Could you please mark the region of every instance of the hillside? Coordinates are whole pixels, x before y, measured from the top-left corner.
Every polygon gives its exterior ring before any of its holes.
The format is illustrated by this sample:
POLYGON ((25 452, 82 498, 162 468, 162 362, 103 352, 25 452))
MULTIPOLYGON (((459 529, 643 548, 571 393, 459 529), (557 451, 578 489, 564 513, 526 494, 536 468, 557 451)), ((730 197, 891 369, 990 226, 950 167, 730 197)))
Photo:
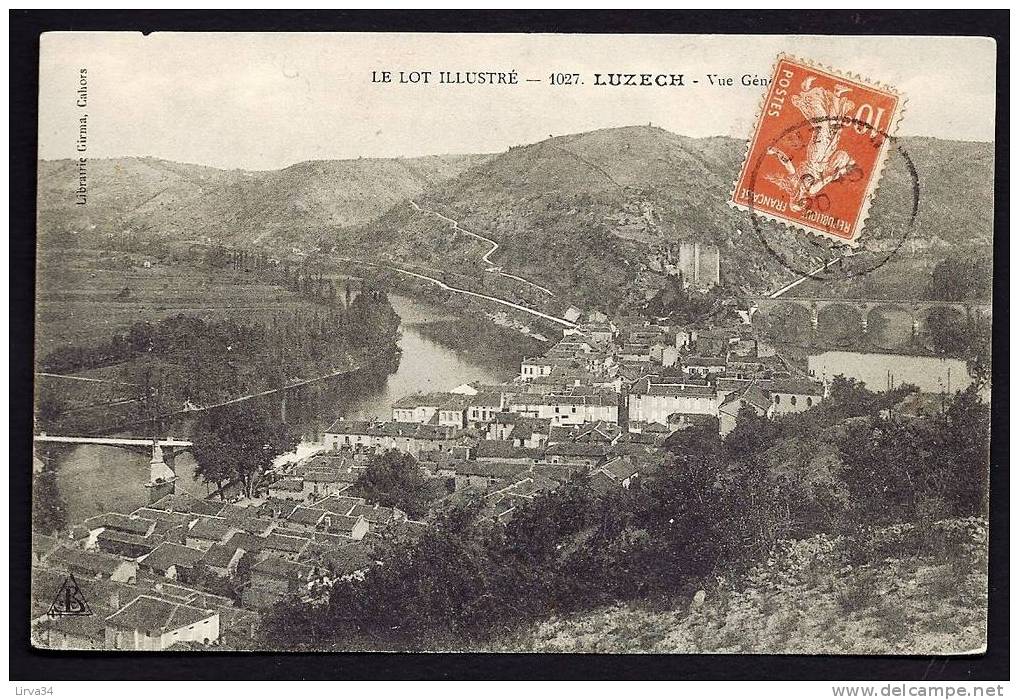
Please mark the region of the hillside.
MULTIPOLYGON (((653 127, 623 127, 555 138, 508 150, 421 194, 420 204, 456 219, 466 228, 497 240, 502 245, 495 259, 505 270, 520 274, 590 305, 614 304, 626 298, 642 301, 657 283, 643 266, 649 252, 662 250, 679 241, 717 244, 722 251, 721 281, 732 289, 762 290, 793 277, 762 245, 747 216, 725 204, 745 151, 744 141, 730 138, 687 138, 653 127)), ((992 145, 905 138, 901 145, 918 172, 920 195, 918 236, 941 247, 989 245, 991 232, 993 170, 992 145)), ((366 249, 382 245, 405 260, 455 263, 468 258, 451 249, 447 225, 400 205, 381 220, 358 233, 366 249)), ((898 240, 912 205, 912 180, 904 157, 892 154, 865 235, 877 247, 883 239, 898 240)), ((829 258, 830 244, 765 223, 762 230, 774 247, 804 271, 829 258)), ((876 258, 865 253, 853 262, 862 267, 876 258)))
POLYGON ((88 164, 88 205, 83 207, 74 204, 77 173, 73 161, 39 161, 39 231, 42 242, 50 236, 65 238, 84 231, 114 239, 125 236, 166 241, 203 240, 232 245, 306 245, 319 239, 325 230, 354 225, 371 220, 399 202, 460 173, 465 168, 484 161, 487 157, 450 155, 408 159, 369 159, 304 162, 276 171, 231 171, 148 158, 91 159, 88 164))
POLYGON ((845 551, 843 540, 824 535, 785 543, 741 584, 723 581, 701 596, 684 599, 679 606, 623 604, 565 618, 554 618, 527 629, 505 646, 505 651, 613 653, 738 653, 947 654, 972 652, 986 646, 986 522, 978 519, 940 521, 931 525, 942 549, 925 552, 915 526, 901 525, 882 530, 876 548, 862 561, 845 551))

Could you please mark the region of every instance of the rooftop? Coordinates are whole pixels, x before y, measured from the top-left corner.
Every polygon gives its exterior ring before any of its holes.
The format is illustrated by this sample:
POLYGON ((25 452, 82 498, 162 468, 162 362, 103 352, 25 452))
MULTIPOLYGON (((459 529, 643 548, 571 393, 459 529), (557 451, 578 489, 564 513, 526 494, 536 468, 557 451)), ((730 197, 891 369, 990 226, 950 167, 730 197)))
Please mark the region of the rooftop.
POLYGON ((108 625, 130 630, 139 630, 151 635, 177 630, 195 624, 218 614, 210 610, 204 610, 187 605, 147 595, 140 595, 111 616, 106 619, 108 625))

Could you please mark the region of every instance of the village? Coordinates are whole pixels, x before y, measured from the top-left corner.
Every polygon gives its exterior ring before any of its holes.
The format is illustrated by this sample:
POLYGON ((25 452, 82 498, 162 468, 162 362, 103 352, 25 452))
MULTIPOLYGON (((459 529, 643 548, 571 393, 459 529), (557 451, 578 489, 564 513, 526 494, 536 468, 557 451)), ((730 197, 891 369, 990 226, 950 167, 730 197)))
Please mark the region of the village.
POLYGON ((542 356, 523 358, 516 378, 496 386, 466 383, 441 392, 405 396, 392 403, 390 415, 368 419, 338 418, 302 457, 280 462, 267 476, 258 497, 229 501, 174 492, 130 513, 107 512, 83 521, 64 537, 33 534, 33 637, 47 648, 138 649, 252 649, 261 616, 286 601, 325 604, 336 581, 363 577, 372 567, 386 564, 376 558, 376 543, 394 536, 428 536, 431 516, 449 504, 472 496, 482 499, 484 512, 496 522, 508 523, 520 505, 576 479, 586 479, 595 492, 634 488, 657 472, 664 459, 663 446, 672 434, 694 427, 715 430, 723 437, 735 427, 739 411, 749 409, 764 417, 803 411, 821 402, 826 389, 752 335, 748 324, 698 330, 656 324, 637 318, 611 320, 601 313, 570 309, 577 323, 542 356), (373 458, 393 451, 411 457, 427 487, 428 510, 416 520, 398 507, 381 505, 358 495, 356 485, 373 458), (66 615, 68 601, 84 612, 66 615))

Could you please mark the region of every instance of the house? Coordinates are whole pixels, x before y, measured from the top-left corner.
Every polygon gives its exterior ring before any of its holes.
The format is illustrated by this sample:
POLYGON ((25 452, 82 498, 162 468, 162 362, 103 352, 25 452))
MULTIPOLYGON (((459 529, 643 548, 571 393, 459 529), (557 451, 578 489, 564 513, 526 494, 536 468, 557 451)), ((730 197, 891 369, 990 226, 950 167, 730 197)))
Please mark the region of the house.
POLYGON ((303 495, 305 499, 315 499, 324 497, 334 493, 338 493, 350 483, 355 481, 344 474, 335 471, 321 470, 306 471, 303 476, 303 495))
POLYGON ((364 503, 364 499, 360 498, 345 496, 332 496, 314 503, 314 507, 333 514, 344 515, 350 514, 353 508, 364 503))
POLYGON ((543 448, 518 446, 511 440, 481 440, 470 452, 471 457, 479 461, 492 461, 517 462, 523 465, 532 463, 542 458, 544 453, 543 448))
POLYGON ((395 449, 416 456, 422 451, 433 450, 444 450, 454 445, 457 429, 451 426, 429 425, 411 422, 348 421, 339 418, 324 434, 324 444, 334 451, 344 448, 355 450, 382 449, 395 449))
POLYGON ((591 339, 592 342, 603 345, 606 345, 612 342, 614 335, 613 328, 609 323, 603 322, 595 322, 591 321, 580 325, 577 330, 584 336, 591 339))
POLYGON ((750 407, 760 416, 771 416, 774 411, 774 405, 769 394, 756 383, 752 383, 746 387, 732 392, 726 396, 719 407, 718 417, 719 423, 719 433, 723 438, 736 427, 739 411, 745 407, 750 407))
POLYGON ((138 594, 137 586, 101 578, 89 578, 75 574, 75 580, 90 614, 49 616, 49 612, 62 588, 68 580, 68 571, 61 569, 33 567, 31 573, 31 604, 30 611, 32 644, 38 647, 50 649, 75 649, 80 650, 101 649, 105 648, 105 618, 119 609, 122 600, 130 600, 138 594))
POLYGON ((268 489, 268 494, 269 498, 299 501, 304 500, 305 496, 304 480, 302 478, 288 477, 284 477, 271 484, 268 489))
POLYGON ((295 562, 278 556, 270 556, 252 566, 249 584, 242 593, 242 601, 245 608, 266 609, 289 597, 298 596, 308 590, 308 586, 314 577, 316 570, 313 565, 295 562))
POLYGON ((796 413, 804 411, 819 404, 824 396, 824 383, 804 379, 788 378, 774 378, 759 381, 760 386, 768 392, 774 405, 773 414, 779 414, 796 413))
POLYGON ((446 426, 462 429, 467 427, 467 419, 468 407, 470 403, 470 398, 457 394, 449 394, 443 403, 438 407, 437 418, 437 425, 446 426))
POLYGON ((173 580, 179 580, 187 582, 192 580, 197 566, 205 556, 205 551, 195 548, 168 542, 164 542, 139 560, 141 570, 173 580))
POLYGON ((112 615, 106 618, 105 647, 111 649, 160 651, 182 642, 196 642, 206 645, 218 642, 220 634, 219 612, 194 607, 153 596, 140 595, 112 615))
POLYGON ((458 490, 469 488, 478 488, 485 489, 512 477, 521 472, 526 470, 525 466, 515 462, 483 461, 468 461, 457 464, 454 479, 454 488, 458 490))
POLYGON ((521 416, 514 421, 508 437, 515 447, 540 448, 549 438, 551 419, 536 418, 521 416))
POLYGON ((529 357, 522 360, 521 365, 520 379, 523 381, 531 381, 537 378, 549 376, 555 367, 555 363, 548 359, 542 358, 529 357))
POLYGON ((299 505, 294 500, 269 497, 257 508, 257 516, 261 518, 285 518, 291 514, 299 505))
POLYGON ((645 377, 630 386, 627 396, 629 422, 640 421, 667 424, 669 415, 675 413, 698 414, 716 416, 718 411, 718 400, 715 389, 703 382, 671 381, 663 381, 656 377, 645 377))
POLYGON ((258 555, 262 548, 262 540, 258 537, 246 532, 240 532, 233 535, 225 545, 214 545, 205 553, 202 562, 206 567, 218 576, 223 577, 234 575, 241 560, 245 554, 258 555))
POLYGON ((628 490, 640 475, 638 466, 631 457, 621 456, 612 459, 590 472, 590 483, 595 490, 604 492, 621 488, 628 490))
POLYGON ((468 425, 472 425, 490 422, 496 414, 503 410, 504 403, 502 394, 493 392, 478 392, 473 395, 468 397, 467 404, 467 421, 468 425))
POLYGON ((363 539, 370 529, 372 523, 360 513, 349 515, 345 515, 325 512, 318 527, 326 534, 336 534, 357 541, 363 539))
POLYGON ((564 442, 550 445, 546 449, 545 460, 552 464, 570 464, 594 467, 604 461, 609 446, 602 443, 592 443, 588 442, 582 443, 564 442))
POLYGON ((397 399, 392 405, 392 420, 398 422, 426 424, 433 421, 440 409, 452 395, 462 399, 463 395, 454 395, 442 392, 434 392, 430 393, 417 393, 397 399))
POLYGON ((669 415, 668 420, 668 428, 673 432, 693 427, 712 426, 717 420, 715 417, 702 414, 690 414, 677 412, 669 415))
POLYGON ((130 559, 135 559, 150 554, 163 540, 153 537, 144 537, 114 530, 105 530, 97 532, 94 541, 95 547, 98 551, 130 559))
POLYGON ((563 312, 563 318, 572 323, 579 321, 583 314, 582 310, 572 305, 563 312))
POLYGON ((216 516, 200 516, 191 526, 185 534, 185 545, 191 547, 205 551, 215 544, 225 544, 235 533, 243 531, 229 520, 216 516))
POLYGON ((509 405, 509 411, 536 418, 549 419, 552 426, 575 425, 602 420, 613 422, 618 422, 619 397, 613 393, 601 393, 590 395, 566 394, 535 395, 529 393, 514 396, 509 405))
POLYGON ((297 561, 303 551, 306 549, 310 542, 308 538, 302 537, 283 535, 276 532, 272 532, 260 540, 262 551, 275 556, 292 561, 297 561))
POLYGON ((123 533, 141 538, 145 538, 152 534, 157 524, 154 520, 116 513, 108 512, 87 519, 79 526, 74 529, 73 533, 76 539, 85 539, 85 549, 94 549, 96 545, 96 539, 100 532, 109 531, 123 533))
POLYGON ((137 579, 137 575, 139 566, 137 561, 125 559, 114 555, 95 551, 87 551, 72 547, 65 547, 58 548, 49 555, 46 561, 47 565, 73 574, 77 577, 83 579, 104 579, 122 583, 134 583, 137 579))
POLYGON ((712 375, 724 373, 726 369, 726 358, 723 356, 689 356, 682 361, 683 368, 690 376, 699 377, 708 377, 712 375))
POLYGON ((235 575, 239 564, 246 552, 243 548, 226 545, 216 544, 207 549, 202 561, 205 567, 221 578, 235 575))
POLYGON ((319 508, 297 507, 286 519, 289 526, 294 529, 303 531, 312 532, 316 530, 320 522, 327 512, 319 508))
POLYGON ((371 524, 375 526, 380 526, 399 521, 406 520, 407 516, 402 510, 394 507, 385 507, 378 504, 370 505, 362 504, 355 507, 350 513, 350 517, 363 517, 371 524))

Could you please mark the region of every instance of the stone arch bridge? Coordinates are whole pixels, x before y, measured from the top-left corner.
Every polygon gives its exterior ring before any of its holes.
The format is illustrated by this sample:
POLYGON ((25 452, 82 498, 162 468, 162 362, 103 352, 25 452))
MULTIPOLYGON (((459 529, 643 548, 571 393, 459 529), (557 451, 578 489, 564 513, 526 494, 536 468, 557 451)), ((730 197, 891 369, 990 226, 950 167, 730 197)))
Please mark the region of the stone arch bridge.
POLYGON ((860 341, 880 348, 893 349, 926 339, 933 324, 942 329, 948 328, 959 334, 970 332, 978 323, 989 323, 992 311, 990 303, 928 300, 913 300, 771 297, 748 297, 751 319, 755 326, 764 330, 772 339, 794 342, 819 342, 823 344, 847 345, 860 341))

